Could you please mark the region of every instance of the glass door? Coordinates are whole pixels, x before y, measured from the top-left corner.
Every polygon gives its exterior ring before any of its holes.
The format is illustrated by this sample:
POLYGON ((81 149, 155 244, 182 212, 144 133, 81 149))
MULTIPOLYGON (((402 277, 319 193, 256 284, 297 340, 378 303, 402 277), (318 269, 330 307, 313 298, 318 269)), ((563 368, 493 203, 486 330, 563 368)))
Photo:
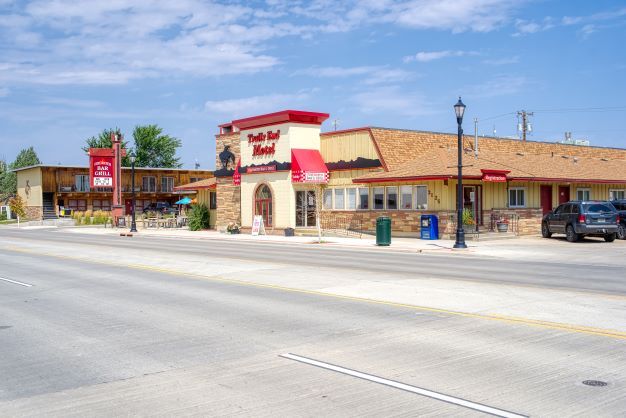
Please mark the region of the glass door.
POLYGON ((316 226, 316 216, 315 212, 316 206, 316 197, 314 191, 296 191, 296 227, 312 227, 316 226))
POLYGON ((471 185, 469 186, 463 186, 464 209, 469 210, 472 215, 472 219, 475 221, 475 225, 483 225, 482 212, 482 186, 478 185, 471 185))

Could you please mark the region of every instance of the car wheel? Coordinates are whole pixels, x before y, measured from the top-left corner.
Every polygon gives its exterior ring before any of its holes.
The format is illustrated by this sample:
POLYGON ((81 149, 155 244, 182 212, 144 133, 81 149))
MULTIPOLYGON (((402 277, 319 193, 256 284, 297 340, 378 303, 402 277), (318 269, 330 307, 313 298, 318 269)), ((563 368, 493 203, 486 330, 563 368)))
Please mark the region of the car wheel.
POLYGON ((615 241, 616 237, 616 233, 612 233, 604 236, 605 241, 607 242, 611 242, 615 241))
POLYGON ((568 225, 566 229, 566 237, 567 241, 571 242, 575 242, 578 241, 579 237, 579 234, 575 233, 574 229, 572 225, 568 225))
POLYGON ((621 240, 626 240, 626 226, 620 224, 618 228, 617 237, 618 238, 621 240))
POLYGON ((542 225, 541 231, 542 233, 542 237, 545 238, 549 238, 553 235, 552 234, 549 229, 547 222, 543 222, 542 225))

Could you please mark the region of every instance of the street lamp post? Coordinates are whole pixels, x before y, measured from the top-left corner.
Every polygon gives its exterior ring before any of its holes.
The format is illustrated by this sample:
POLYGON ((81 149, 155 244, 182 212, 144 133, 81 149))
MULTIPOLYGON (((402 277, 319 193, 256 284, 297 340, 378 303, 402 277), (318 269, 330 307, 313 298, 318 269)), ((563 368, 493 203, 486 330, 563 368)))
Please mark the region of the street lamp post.
POLYGON ((461 96, 458 101, 454 106, 458 128, 458 173, 457 206, 457 221, 456 240, 453 248, 463 249, 468 247, 465 243, 465 233, 463 227, 463 194, 462 171, 463 166, 462 163, 462 156, 463 152, 462 137, 463 132, 462 123, 464 112, 466 107, 461 100, 461 96))
POLYGON ((135 165, 136 157, 134 153, 131 153, 130 157, 131 165, 131 173, 132 203, 132 214, 131 227, 130 232, 137 232, 136 223, 136 217, 135 213, 136 211, 135 188, 135 165))

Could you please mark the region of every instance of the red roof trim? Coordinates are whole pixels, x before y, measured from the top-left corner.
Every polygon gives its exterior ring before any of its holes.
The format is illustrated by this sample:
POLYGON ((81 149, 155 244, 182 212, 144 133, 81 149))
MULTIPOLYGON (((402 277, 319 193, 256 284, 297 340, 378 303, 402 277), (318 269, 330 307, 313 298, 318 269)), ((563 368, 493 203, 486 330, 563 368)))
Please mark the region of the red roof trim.
POLYGON ((258 127, 290 122, 320 125, 329 118, 329 114, 323 113, 294 110, 284 110, 282 111, 235 120, 232 121, 232 125, 237 127, 241 130, 256 128, 258 127))
POLYGON ((517 177, 513 178, 510 178, 509 181, 518 181, 541 182, 568 183, 580 183, 603 184, 626 184, 626 180, 614 180, 592 179, 586 179, 564 178, 552 178, 530 177, 517 177))
MULTIPOLYGON (((356 179, 353 179, 353 183, 370 183, 397 182, 418 180, 422 181, 435 180, 445 180, 455 178, 452 176, 414 176, 410 177, 404 177, 382 178, 356 179)), ((464 176, 465 179, 469 177, 464 176)))

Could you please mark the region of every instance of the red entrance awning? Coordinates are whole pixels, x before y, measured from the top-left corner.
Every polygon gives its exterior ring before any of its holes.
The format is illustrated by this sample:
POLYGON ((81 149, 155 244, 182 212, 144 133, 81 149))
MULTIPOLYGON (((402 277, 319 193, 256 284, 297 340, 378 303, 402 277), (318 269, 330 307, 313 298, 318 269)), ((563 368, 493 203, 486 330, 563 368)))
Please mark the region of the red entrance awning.
POLYGON ((319 151, 314 149, 292 149, 292 159, 291 163, 292 179, 292 183, 328 183, 329 179, 329 172, 325 164, 319 151))
POLYGON ((487 182, 507 182, 507 176, 510 172, 510 170, 501 170, 485 169, 481 169, 482 175, 482 181, 487 182))

